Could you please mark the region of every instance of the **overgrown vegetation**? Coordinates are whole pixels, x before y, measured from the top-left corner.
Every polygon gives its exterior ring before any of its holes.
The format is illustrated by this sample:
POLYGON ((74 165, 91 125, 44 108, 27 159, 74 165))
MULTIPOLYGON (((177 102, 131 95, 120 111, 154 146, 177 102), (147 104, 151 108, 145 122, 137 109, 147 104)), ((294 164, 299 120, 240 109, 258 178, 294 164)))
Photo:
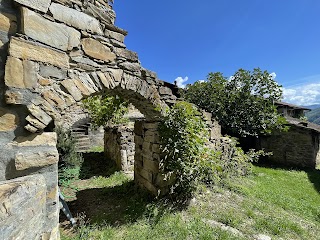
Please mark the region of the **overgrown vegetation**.
MULTIPOLYGON (((252 239, 259 234, 267 235, 274 239, 290 239, 294 240, 307 239, 318 239, 320 231, 320 214, 319 210, 320 200, 320 171, 305 171, 259 167, 253 166, 253 173, 249 177, 232 179, 224 186, 200 187, 188 207, 184 208, 177 208, 162 200, 154 201, 135 191, 130 181, 121 173, 116 173, 108 178, 94 178, 85 184, 86 189, 78 190, 77 196, 82 197, 89 197, 86 203, 83 198, 80 204, 86 212, 93 208, 95 214, 85 213, 90 219, 84 219, 80 214, 81 223, 78 229, 73 232, 69 232, 65 229, 61 230, 62 240, 113 239, 160 239, 223 239, 227 240, 234 239, 252 239), (234 233, 224 226, 239 230, 240 236, 234 233), (96 187, 96 179, 99 179, 99 190, 89 189, 96 187), (217 223, 224 224, 223 230, 217 223), (100 205, 106 203, 101 208, 100 205)), ((74 183, 76 188, 79 184, 74 183)))
POLYGON ((123 117, 128 111, 128 107, 129 103, 120 97, 117 96, 115 97, 104 95, 98 95, 96 96, 91 96, 87 98, 82 101, 83 105, 89 112, 91 120, 92 126, 96 128, 102 126, 107 127, 105 126, 115 125, 127 122, 127 119, 123 117))
POLYGON ((159 127, 160 140, 161 140, 162 159, 161 164, 163 172, 176 176, 176 180, 174 184, 171 188, 171 193, 188 195, 194 191, 199 183, 208 183, 206 184, 219 183, 222 179, 226 179, 232 176, 237 176, 244 175, 250 172, 251 163, 261 152, 255 153, 252 150, 249 155, 245 154, 241 148, 237 147, 234 139, 229 139, 226 147, 225 152, 218 151, 212 147, 209 141, 209 135, 208 128, 202 114, 198 110, 196 106, 190 103, 184 102, 178 102, 172 108, 168 109, 164 118, 159 127))
POLYGON ((285 130, 285 119, 277 113, 276 107, 274 105, 274 101, 280 101, 282 97, 282 90, 280 86, 267 71, 262 71, 258 68, 251 71, 240 69, 234 75, 228 79, 219 72, 209 74, 207 80, 202 82, 199 81, 191 85, 187 85, 187 90, 184 95, 186 100, 195 104, 201 108, 213 114, 222 126, 230 134, 238 136, 257 136, 263 134, 268 134, 275 130, 285 130))
POLYGON ((82 155, 76 151, 76 141, 72 136, 70 130, 65 130, 61 127, 55 127, 55 131, 57 134, 57 147, 59 154, 59 185, 66 185, 70 184, 70 181, 74 179, 78 179, 81 165, 83 161, 82 155))

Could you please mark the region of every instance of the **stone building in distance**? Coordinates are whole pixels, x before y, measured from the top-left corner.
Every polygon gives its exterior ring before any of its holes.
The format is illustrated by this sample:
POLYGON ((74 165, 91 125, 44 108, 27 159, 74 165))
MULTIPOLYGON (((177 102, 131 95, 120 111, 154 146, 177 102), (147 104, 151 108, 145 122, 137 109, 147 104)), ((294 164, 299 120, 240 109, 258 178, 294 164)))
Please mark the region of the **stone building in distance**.
POLYGON ((259 137, 257 144, 257 148, 264 149, 268 152, 273 152, 273 155, 268 157, 268 160, 273 162, 292 167, 315 168, 319 168, 320 166, 319 140, 320 136, 320 125, 315 124, 301 119, 304 117, 304 113, 310 109, 282 102, 278 102, 274 104, 278 107, 278 112, 283 114, 288 123, 289 129, 287 132, 279 132, 269 136, 259 137))

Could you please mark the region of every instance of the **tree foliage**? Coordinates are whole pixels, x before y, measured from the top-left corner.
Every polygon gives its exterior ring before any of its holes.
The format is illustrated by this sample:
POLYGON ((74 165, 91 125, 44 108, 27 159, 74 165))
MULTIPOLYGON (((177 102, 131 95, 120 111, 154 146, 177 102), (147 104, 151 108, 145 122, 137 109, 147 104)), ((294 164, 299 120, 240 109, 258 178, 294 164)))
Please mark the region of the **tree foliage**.
POLYGON ((123 99, 119 97, 112 97, 104 95, 99 95, 97 96, 92 96, 87 98, 82 101, 84 106, 89 112, 91 120, 92 125, 96 128, 102 126, 107 127, 105 126, 115 125, 124 123, 128 120, 123 117, 128 111, 128 107, 129 103, 123 99))
POLYGON ((242 136, 254 136, 271 133, 274 130, 278 129, 283 130, 284 128, 285 119, 278 114, 274 102, 282 100, 282 90, 280 86, 267 71, 262 71, 258 68, 251 71, 240 69, 234 75, 228 79, 219 72, 209 74, 207 80, 203 82, 198 81, 192 85, 188 85, 187 90, 184 95, 185 99, 193 103, 211 113, 215 116, 224 129, 225 129, 231 134, 236 134, 242 136))

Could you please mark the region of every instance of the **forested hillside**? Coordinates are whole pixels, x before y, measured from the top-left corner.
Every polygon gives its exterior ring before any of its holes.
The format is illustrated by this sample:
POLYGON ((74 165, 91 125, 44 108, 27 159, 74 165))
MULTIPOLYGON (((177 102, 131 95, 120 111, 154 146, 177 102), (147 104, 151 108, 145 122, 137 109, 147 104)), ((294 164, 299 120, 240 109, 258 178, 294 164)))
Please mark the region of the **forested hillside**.
POLYGON ((317 109, 313 109, 312 111, 306 113, 306 115, 308 119, 308 121, 318 124, 320 124, 320 108, 315 108, 317 109))

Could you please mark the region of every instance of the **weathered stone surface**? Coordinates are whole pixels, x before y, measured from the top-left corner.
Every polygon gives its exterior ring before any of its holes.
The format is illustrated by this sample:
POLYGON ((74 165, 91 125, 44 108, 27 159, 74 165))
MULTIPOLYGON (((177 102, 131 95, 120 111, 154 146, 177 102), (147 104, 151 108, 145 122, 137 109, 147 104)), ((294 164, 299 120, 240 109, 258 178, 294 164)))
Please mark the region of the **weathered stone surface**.
POLYGON ((81 92, 83 96, 90 96, 90 93, 88 89, 85 84, 82 83, 81 80, 77 79, 72 80, 74 81, 74 83, 76 86, 81 92))
POLYGON ((39 120, 46 125, 48 125, 52 120, 52 118, 38 106, 37 106, 33 104, 29 105, 27 107, 31 114, 39 120))
POLYGON ((23 103, 23 94, 21 92, 17 91, 13 91, 7 90, 5 94, 5 100, 7 104, 13 104, 18 105, 23 103))
POLYGON ((162 95, 172 95, 172 90, 170 88, 166 87, 160 87, 159 89, 159 93, 162 95))
POLYGON ((72 96, 76 101, 80 101, 83 97, 80 90, 78 89, 76 85, 72 79, 68 79, 61 82, 61 83, 72 96))
POLYGON ((69 94, 63 91, 62 91, 60 86, 54 86, 54 90, 58 93, 61 98, 62 96, 67 106, 69 106, 76 103, 75 99, 69 94))
POLYGON ((63 110, 66 106, 66 104, 64 100, 56 93, 52 91, 48 90, 47 90, 43 92, 42 91, 42 95, 44 99, 52 105, 56 105, 59 109, 63 110))
POLYGON ((86 12, 98 19, 110 24, 114 24, 115 20, 115 12, 109 7, 105 7, 101 6, 97 7, 97 6, 89 2, 86 11, 86 12))
POLYGON ((19 124, 19 120, 17 115, 6 109, 2 108, 0 108, 0 132, 7 131, 12 131, 16 129, 18 124, 19 124))
POLYGON ((76 47, 80 44, 80 39, 81 35, 79 31, 78 31, 73 28, 66 26, 63 24, 56 23, 48 20, 42 17, 38 14, 26 8, 22 8, 22 14, 23 20, 22 31, 27 35, 34 39, 53 47, 64 51, 69 50, 76 47))
POLYGON ((24 84, 26 88, 32 88, 36 87, 38 80, 37 71, 38 73, 39 68, 39 64, 36 62, 25 60, 23 62, 23 78, 24 84))
POLYGON ((17 58, 9 57, 8 58, 6 63, 5 74, 5 82, 6 86, 11 87, 21 88, 25 88, 23 70, 23 65, 21 60, 17 58))
POLYGON ((47 12, 51 2, 51 0, 14 0, 14 1, 23 5, 29 7, 33 9, 38 10, 45 13, 47 12))
POLYGON ((126 47, 126 45, 125 44, 114 39, 110 39, 111 44, 116 47, 125 49, 126 47))
POLYGON ((26 120, 38 129, 43 129, 47 126, 45 125, 37 119, 31 115, 28 115, 26 118, 26 120))
POLYGON ((17 170, 23 170, 36 167, 42 167, 58 163, 59 157, 58 151, 54 148, 50 149, 37 150, 39 149, 35 148, 35 151, 26 150, 22 152, 18 152, 15 157, 15 166, 17 170))
POLYGON ((45 146, 50 146, 55 147, 57 142, 57 134, 54 132, 42 132, 44 133, 36 134, 31 134, 27 136, 20 136, 16 138, 12 144, 19 147, 26 147, 45 146))
POLYGON ((69 25, 88 32, 96 33, 102 35, 103 33, 101 29, 100 24, 98 20, 84 13, 77 11, 77 10, 66 7, 60 4, 52 3, 49 9, 52 14, 54 18, 69 25))
POLYGON ((122 34, 117 32, 111 31, 107 29, 105 31, 105 36, 109 37, 110 38, 111 38, 123 43, 124 41, 125 36, 122 34))
POLYGON ((56 121, 60 121, 59 120, 61 117, 60 113, 55 110, 52 105, 50 105, 47 101, 43 99, 44 100, 42 100, 40 105, 43 110, 51 117, 56 121))
POLYGON ((12 38, 10 42, 9 50, 9 54, 14 57, 23 59, 27 60, 31 60, 38 61, 51 64, 57 66, 65 68, 69 68, 69 58, 66 53, 65 53, 51 49, 47 47, 28 41, 16 38, 12 38))
POLYGON ((46 78, 40 77, 39 78, 38 83, 42 86, 48 86, 52 84, 52 80, 46 78))
POLYGON ((47 65, 41 64, 40 67, 40 75, 45 78, 50 78, 62 80, 60 79, 66 79, 67 77, 67 71, 66 69, 62 69, 51 65, 47 65))
POLYGON ((24 128, 28 131, 32 133, 34 133, 38 132, 39 129, 34 126, 30 124, 27 124, 24 128))
POLYGON ((98 41, 91 38, 86 38, 81 41, 84 52, 89 56, 93 58, 102 60, 107 62, 115 60, 116 56, 115 54, 111 52, 110 48, 102 44, 98 41))
POLYGON ((117 56, 120 57, 127 59, 133 62, 137 62, 138 61, 138 57, 137 53, 126 49, 120 48, 114 48, 114 51, 117 56))
POLYGON ((17 29, 17 20, 15 15, 10 14, 6 13, 7 14, 0 13, 0 31, 11 33, 15 33, 17 29))
MULTIPOLYGON (((86 58, 82 56, 77 56, 75 57, 71 57, 72 60, 78 63, 79 63, 78 66, 82 66, 79 64, 84 64, 90 66, 94 67, 87 70, 96 70, 94 69, 99 68, 101 67, 99 64, 92 60, 88 58, 86 58)), ((82 67, 79 68, 86 70, 82 67)))
POLYGON ((46 204, 46 185, 44 177, 41 175, 34 175, 30 176, 24 177, 8 181, 0 182, 0 233, 1 239, 40 239, 43 229, 42 229, 45 218, 46 204))
POLYGON ((25 60, 23 61, 17 58, 9 57, 8 58, 6 65, 5 80, 6 86, 10 87, 23 88, 34 88, 36 85, 38 80, 37 76, 38 66, 39 65, 35 62, 25 60))
POLYGON ((159 165, 160 165, 158 161, 153 161, 150 159, 143 159, 143 166, 145 169, 155 173, 158 173, 159 171, 159 165))
POLYGON ((139 63, 135 63, 125 62, 118 65, 120 66, 120 67, 124 69, 134 73, 135 72, 140 72, 141 68, 140 64, 139 63))

